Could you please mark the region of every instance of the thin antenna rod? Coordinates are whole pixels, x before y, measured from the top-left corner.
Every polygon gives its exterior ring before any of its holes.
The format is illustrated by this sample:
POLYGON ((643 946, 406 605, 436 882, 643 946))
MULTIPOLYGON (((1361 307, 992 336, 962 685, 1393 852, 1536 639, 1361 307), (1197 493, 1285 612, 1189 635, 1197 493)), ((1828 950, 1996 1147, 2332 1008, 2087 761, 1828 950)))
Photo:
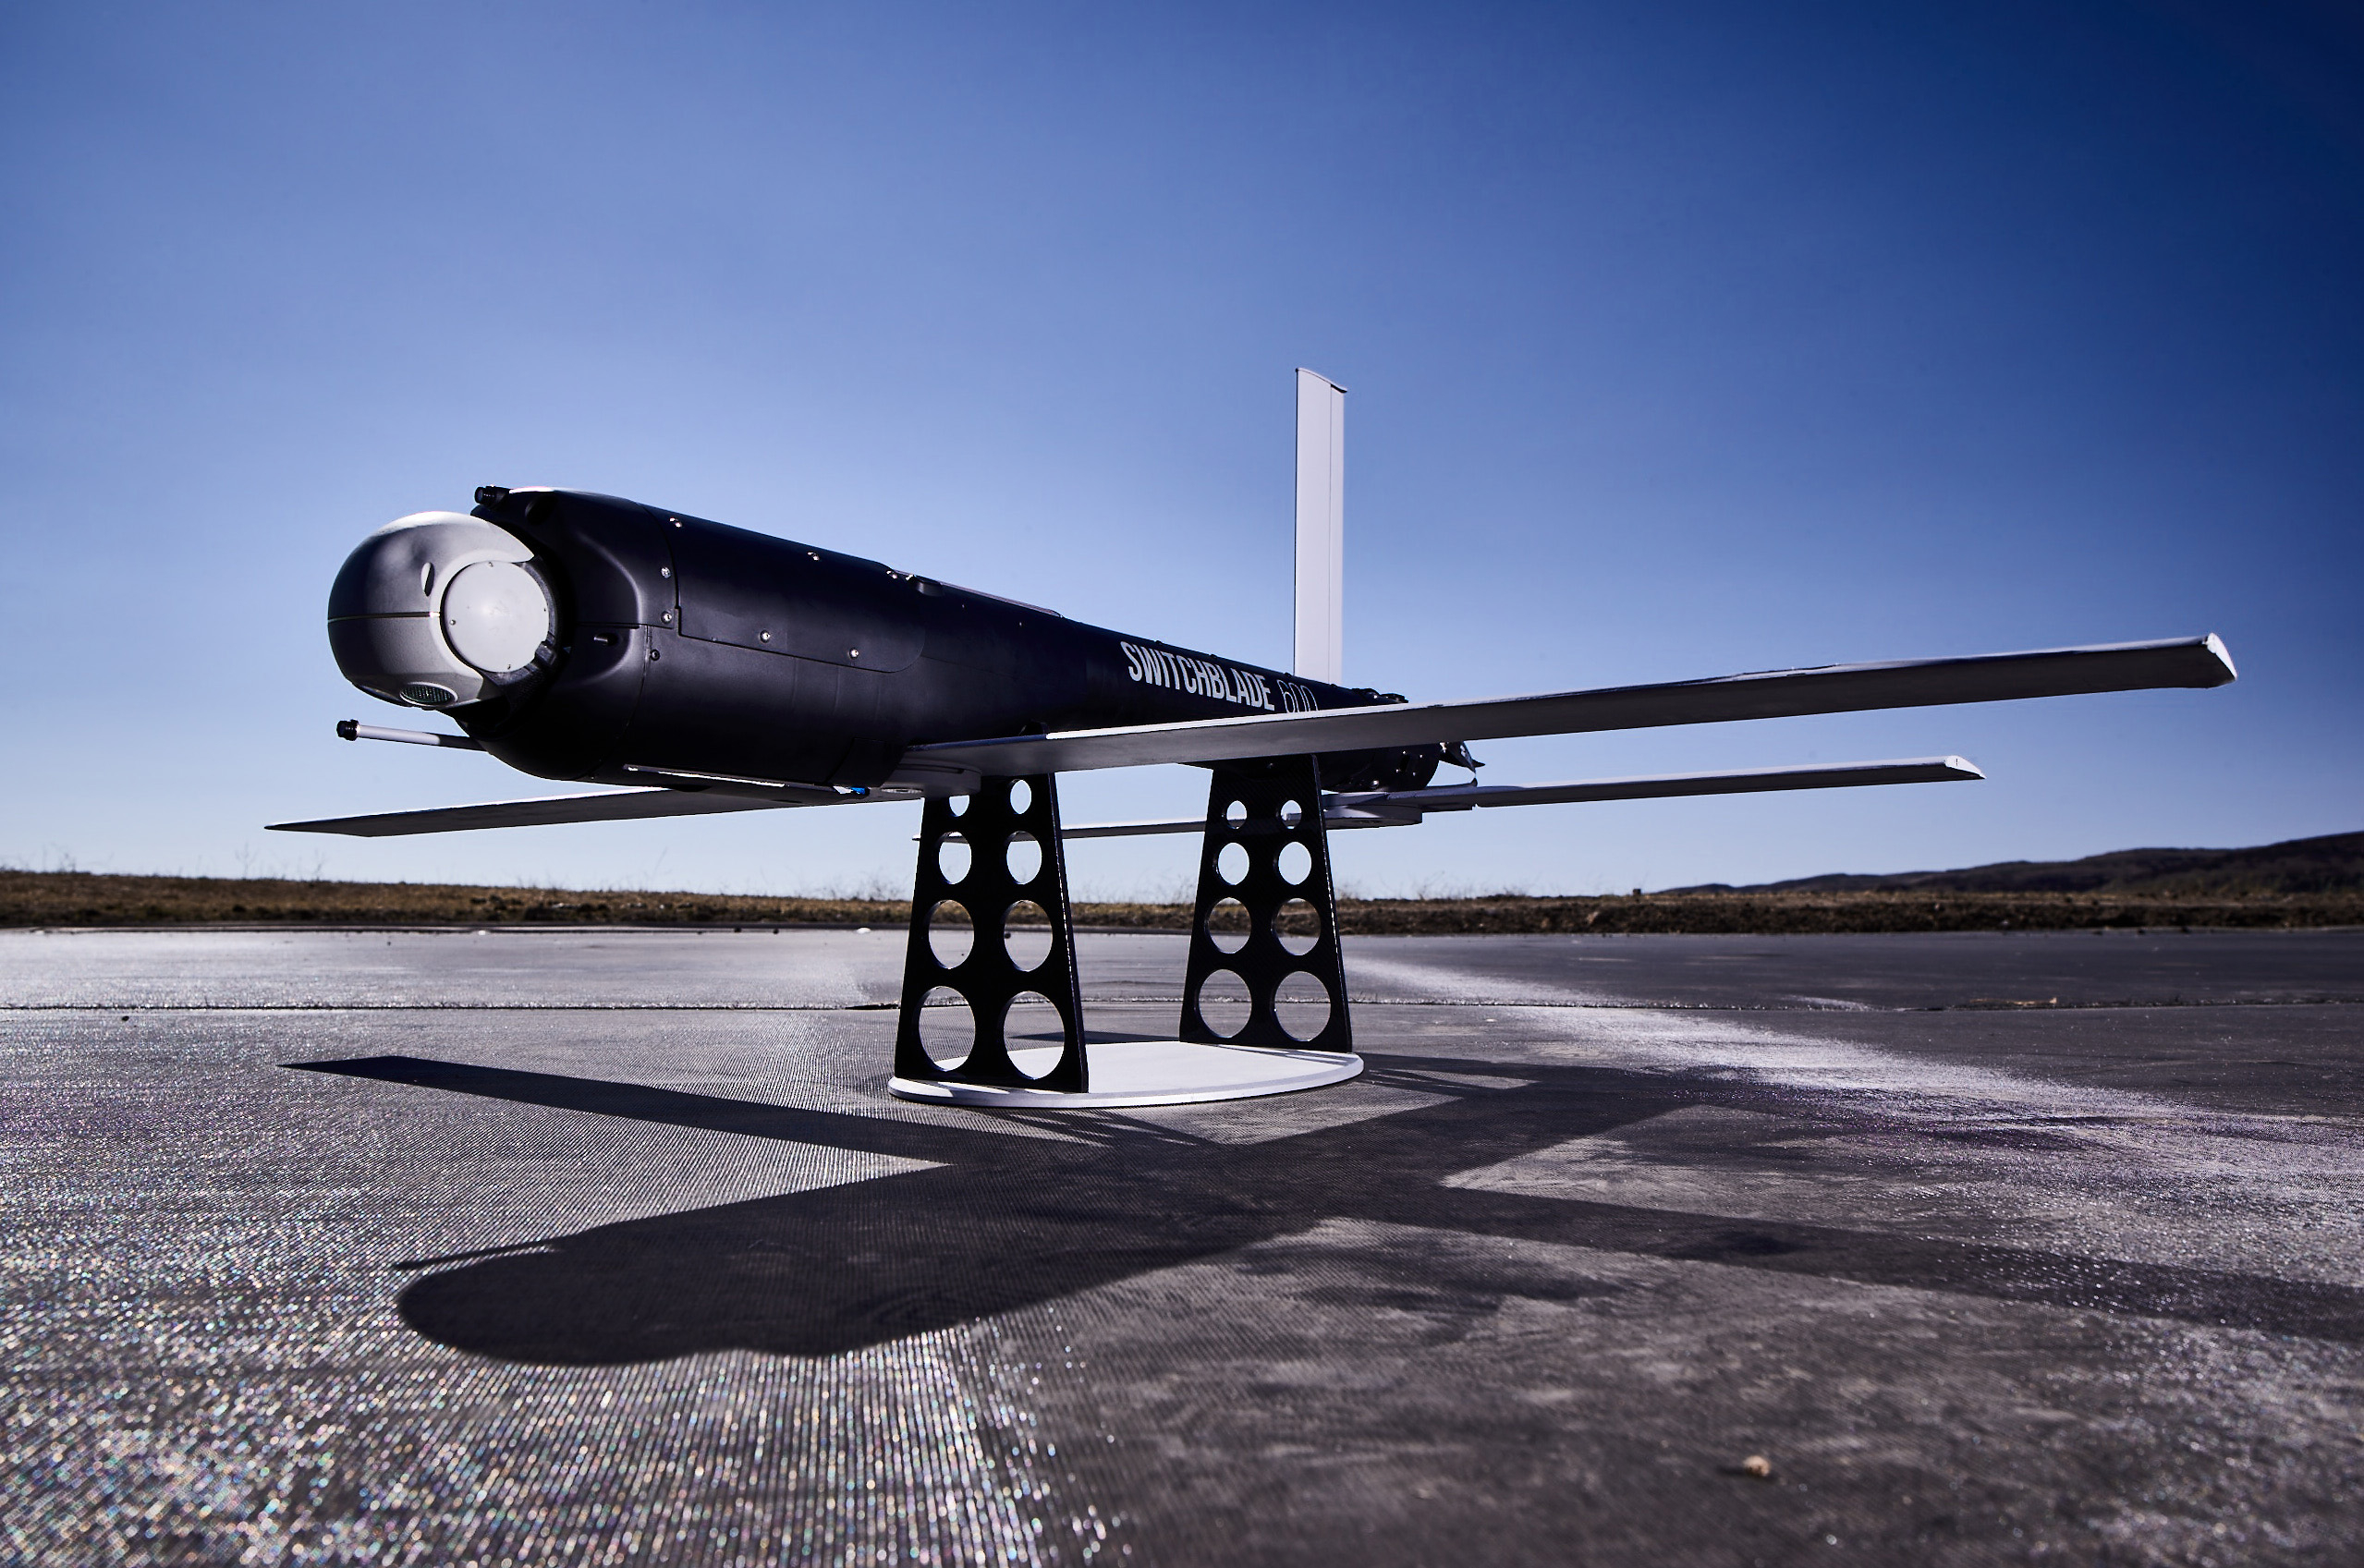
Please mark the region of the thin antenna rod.
POLYGON ((1293 672, 1301 676, 1332 684, 1343 684, 1343 459, 1345 389, 1315 371, 1300 368, 1296 371, 1298 398, 1295 567, 1295 623, 1293 672))

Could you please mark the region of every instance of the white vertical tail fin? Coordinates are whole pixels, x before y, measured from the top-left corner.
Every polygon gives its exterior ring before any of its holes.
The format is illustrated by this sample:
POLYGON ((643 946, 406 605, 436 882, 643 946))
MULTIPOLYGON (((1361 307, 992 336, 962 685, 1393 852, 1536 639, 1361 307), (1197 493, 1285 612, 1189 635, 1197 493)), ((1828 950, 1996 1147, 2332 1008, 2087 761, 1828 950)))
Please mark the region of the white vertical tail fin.
POLYGON ((1319 373, 1298 369, 1294 673, 1305 678, 1343 685, 1343 456, 1345 389, 1319 373))

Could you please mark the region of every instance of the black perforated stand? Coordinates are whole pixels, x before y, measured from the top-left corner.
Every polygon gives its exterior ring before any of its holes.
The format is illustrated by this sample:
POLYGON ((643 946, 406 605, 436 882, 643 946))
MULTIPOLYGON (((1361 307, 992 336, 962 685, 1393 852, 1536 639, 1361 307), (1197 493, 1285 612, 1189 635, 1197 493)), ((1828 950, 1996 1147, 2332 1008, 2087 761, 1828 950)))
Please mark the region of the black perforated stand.
POLYGON ((1316 770, 1311 757, 1221 764, 1213 770, 1178 1033, 1184 1041, 1350 1052, 1352 1048, 1333 884, 1316 770), (1282 984, 1295 975, 1310 975, 1328 996, 1327 1022, 1307 1039, 1286 1031, 1275 1005, 1282 984), (1227 972, 1246 984, 1249 1015, 1239 1031, 1225 1036, 1211 1027, 1200 1008, 1205 987, 1227 972), (1280 925, 1283 907, 1292 900, 1304 900, 1311 916, 1297 915, 1311 930, 1287 933, 1300 947, 1310 935, 1312 945, 1301 954, 1290 952, 1280 925), (1246 941, 1212 924, 1219 903, 1235 898, 1246 909, 1246 941), (1224 877, 1223 852, 1235 845, 1245 853, 1246 869, 1236 882, 1224 877), (1283 853, 1294 845, 1306 851, 1302 880, 1292 881, 1284 871, 1283 853), (1237 951, 1225 952, 1223 942, 1237 943, 1237 951))
POLYGON ((953 799, 929 798, 924 805, 896 1053, 896 1076, 918 1083, 955 1083, 1081 1093, 1089 1088, 1082 1015, 1054 777, 1043 775, 1021 779, 986 777, 957 816, 953 799), (1030 991, 1051 1002, 1063 1023, 1064 1047, 1054 1066, 1041 1076, 1029 1076, 1011 1060, 1006 1032, 1011 1002, 1030 991), (974 1023, 974 1041, 965 1057, 945 1067, 931 1057, 920 1034, 922 1003, 936 987, 949 987, 966 1000, 974 1023), (1008 954, 1007 915, 1014 905, 1031 900, 1050 918, 1050 951, 1038 966, 1022 970, 1008 954), (970 951, 959 964, 948 967, 939 960, 930 939, 936 906, 948 900, 967 909, 973 933, 970 951), (1039 869, 1024 882, 1010 874, 1010 841, 1029 834, 1041 852, 1039 869), (947 841, 966 842, 970 864, 957 880, 945 877, 943 853, 947 841), (1023 809, 1013 808, 1013 792, 1023 794, 1023 809))

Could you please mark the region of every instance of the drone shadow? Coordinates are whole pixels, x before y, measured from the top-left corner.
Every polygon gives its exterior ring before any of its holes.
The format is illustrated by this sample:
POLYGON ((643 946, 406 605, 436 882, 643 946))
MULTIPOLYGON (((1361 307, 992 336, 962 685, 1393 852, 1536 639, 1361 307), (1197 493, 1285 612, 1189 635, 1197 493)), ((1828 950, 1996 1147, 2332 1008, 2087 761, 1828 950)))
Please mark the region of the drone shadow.
MULTIPOLYGON (((1374 1055, 1372 1078, 1444 1097, 1405 1111, 1248 1145, 1220 1144, 1109 1112, 1005 1114, 1065 1136, 1016 1136, 981 1116, 969 1124, 859 1116, 595 1080, 394 1055, 289 1064, 293 1067, 524 1103, 925 1161, 931 1167, 823 1189, 609 1224, 509 1249, 408 1265, 428 1270, 399 1295, 401 1316, 425 1338, 489 1358, 556 1366, 637 1363, 730 1349, 818 1357, 979 1319, 1347 1219, 2364 1343, 2364 1290, 1838 1227, 1774 1222, 1454 1187, 1445 1178, 1692 1104, 1764 1102, 1762 1090, 1595 1068, 1374 1055), (1496 1074, 1517 1087, 1472 1087, 1469 1074, 1496 1074)), ((1571 1294, 1558 1277, 1439 1250, 1423 1255, 1429 1288, 1473 1297, 1571 1294)))

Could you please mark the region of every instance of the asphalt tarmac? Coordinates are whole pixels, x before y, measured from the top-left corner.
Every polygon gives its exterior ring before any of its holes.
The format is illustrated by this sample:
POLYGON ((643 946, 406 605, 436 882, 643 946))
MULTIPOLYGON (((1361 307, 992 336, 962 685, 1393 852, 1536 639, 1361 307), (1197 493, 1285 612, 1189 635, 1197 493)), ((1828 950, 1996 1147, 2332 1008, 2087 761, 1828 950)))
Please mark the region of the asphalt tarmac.
MULTIPOLYGON (((2364 1562, 2364 932, 1370 939, 1348 944, 1363 1079, 1279 1100, 1128 1112, 992 1114, 906 1105, 884 1096, 900 933, 723 931, 0 933, 0 1147, 6 1198, 0 1558, 34 1563, 1992 1563, 2364 1562)), ((1083 938, 1095 1030, 1170 1035, 1183 951, 1178 937, 1083 938)))

